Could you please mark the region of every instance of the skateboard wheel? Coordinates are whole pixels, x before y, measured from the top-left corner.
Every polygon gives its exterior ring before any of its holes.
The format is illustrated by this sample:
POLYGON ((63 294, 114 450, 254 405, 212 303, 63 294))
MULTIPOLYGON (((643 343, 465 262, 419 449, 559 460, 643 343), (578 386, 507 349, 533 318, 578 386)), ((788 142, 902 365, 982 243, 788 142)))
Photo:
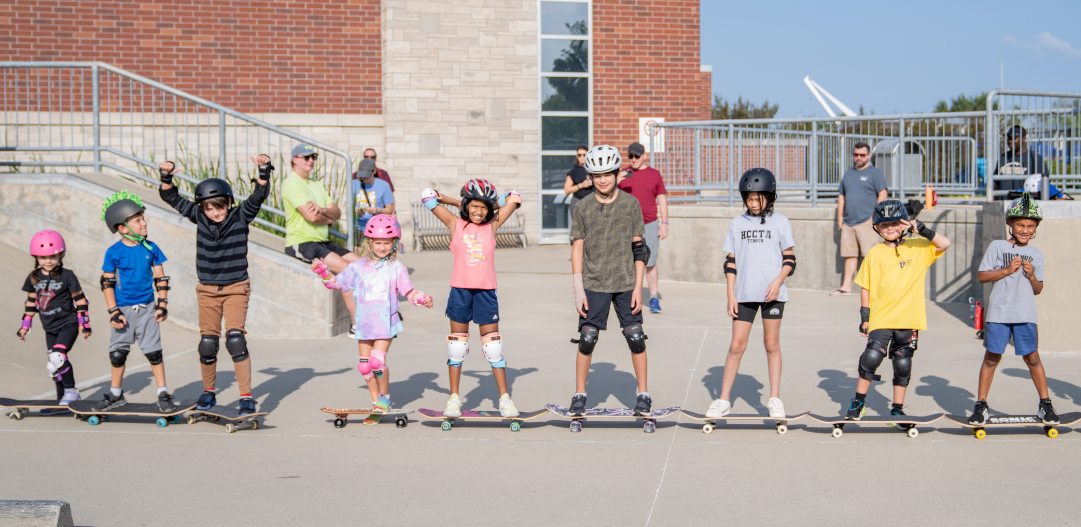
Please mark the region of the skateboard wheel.
POLYGON ((252 419, 251 422, 251 426, 252 430, 258 430, 260 426, 260 422, 256 419, 252 419))
POLYGON ((171 420, 173 424, 177 424, 181 421, 182 417, 181 415, 176 415, 171 418, 171 420))
POLYGON ((1049 438, 1053 438, 1057 437, 1058 433, 1057 429, 1052 427, 1046 431, 1046 433, 1049 438))
POLYGON ((17 411, 23 416, 29 415, 30 411, 28 408, 18 408, 17 411))
POLYGON ((974 433, 976 438, 979 439, 983 439, 987 436, 985 430, 981 429, 974 429, 974 433))
POLYGON ((99 424, 101 422, 101 418, 99 416, 93 415, 95 416, 90 416, 87 420, 87 421, 91 426, 95 426, 99 424))
POLYGON ((452 429, 452 425, 450 421, 444 421, 441 425, 441 429, 444 431, 449 431, 452 429))
POLYGON ((167 426, 168 425, 168 421, 165 417, 160 417, 156 419, 156 423, 159 428, 163 428, 167 426))
POLYGON ((705 424, 703 427, 703 433, 707 434, 711 434, 712 433, 714 429, 714 425, 710 424, 705 424))
POLYGON ((407 419, 403 418, 397 418, 395 421, 396 427, 401 428, 405 428, 407 425, 407 419))
POLYGON ((8 417, 13 420, 18 420, 22 419, 22 415, 20 412, 16 411, 8 414, 8 417))
POLYGON ((917 428, 913 427, 908 429, 907 433, 910 438, 916 438, 919 434, 919 432, 917 428))
POLYGON ((101 415, 100 418, 101 422, 105 422, 109 420, 109 416, 107 415, 101 415))
POLYGON ((213 420, 216 422, 220 421, 220 417, 216 416, 212 416, 213 420))
POLYGON ((231 434, 235 432, 236 430, 236 426, 232 423, 228 423, 225 428, 227 433, 231 434))
POLYGON ((985 334, 983 330, 979 330, 981 331, 977 331, 976 335, 978 339, 983 339, 985 334))
POLYGON ((196 421, 196 417, 193 415, 191 415, 186 418, 187 425, 188 424, 190 425, 195 423, 196 421))
POLYGON ((654 433, 656 426, 655 422, 651 420, 646 420, 643 425, 643 429, 645 433, 654 433))
POLYGON ((521 423, 518 421, 512 421, 510 425, 510 430, 513 432, 518 432, 521 428, 521 423))
POLYGON ((335 418, 334 423, 335 428, 342 428, 345 426, 346 422, 344 419, 340 418, 335 418))
POLYGON ((569 430, 573 433, 577 433, 581 431, 582 427, 582 423, 579 421, 574 420, 570 424, 569 430))
POLYGON ((787 433, 788 429, 787 425, 785 424, 778 424, 776 428, 778 434, 783 435, 787 433))
POLYGON ((834 438, 838 438, 842 437, 843 433, 843 429, 839 428, 834 428, 832 435, 834 438))

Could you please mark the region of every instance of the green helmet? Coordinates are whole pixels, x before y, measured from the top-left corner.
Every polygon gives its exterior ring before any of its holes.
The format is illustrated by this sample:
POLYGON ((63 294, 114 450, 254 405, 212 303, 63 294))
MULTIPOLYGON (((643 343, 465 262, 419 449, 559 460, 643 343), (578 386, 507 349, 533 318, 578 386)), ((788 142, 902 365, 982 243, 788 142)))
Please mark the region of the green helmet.
POLYGON ((1014 218, 1023 218, 1036 220, 1038 222, 1042 220, 1042 214, 1036 202, 1031 198, 1030 194, 1026 192, 1019 198, 1012 201, 1007 208, 1006 217, 1007 221, 1014 218))

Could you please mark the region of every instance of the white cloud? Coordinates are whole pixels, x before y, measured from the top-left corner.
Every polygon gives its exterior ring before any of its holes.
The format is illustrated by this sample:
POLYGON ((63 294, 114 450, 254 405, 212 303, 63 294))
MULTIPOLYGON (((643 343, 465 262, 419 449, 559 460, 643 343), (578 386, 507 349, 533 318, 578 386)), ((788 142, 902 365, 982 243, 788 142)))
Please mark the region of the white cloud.
POLYGON ((1017 40, 1015 36, 1013 35, 1005 35, 1002 40, 1008 44, 1014 45, 1017 44, 1017 40))
POLYGON ((1048 31, 1036 35, 1036 44, 1042 48, 1062 53, 1075 58, 1081 58, 1081 49, 1075 48, 1067 41, 1054 36, 1048 31))

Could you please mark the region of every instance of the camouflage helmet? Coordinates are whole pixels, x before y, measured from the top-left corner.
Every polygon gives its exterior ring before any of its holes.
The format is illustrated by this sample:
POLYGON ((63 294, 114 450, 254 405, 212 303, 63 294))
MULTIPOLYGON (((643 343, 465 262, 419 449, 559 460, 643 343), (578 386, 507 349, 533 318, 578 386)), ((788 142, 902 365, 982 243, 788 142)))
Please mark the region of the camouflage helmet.
POLYGON ((1038 222, 1042 220, 1042 214, 1036 202, 1031 197, 1029 193, 1025 192, 1021 197, 1011 201, 1006 210, 1006 221, 1016 218, 1023 218, 1036 220, 1038 222))

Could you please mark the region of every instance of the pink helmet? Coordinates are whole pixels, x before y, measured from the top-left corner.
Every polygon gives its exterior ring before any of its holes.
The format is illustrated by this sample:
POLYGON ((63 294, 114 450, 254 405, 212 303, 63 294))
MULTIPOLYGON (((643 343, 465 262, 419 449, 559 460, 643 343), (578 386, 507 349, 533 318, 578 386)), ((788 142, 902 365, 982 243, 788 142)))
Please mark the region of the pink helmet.
POLYGON ((401 238, 401 230, 398 221, 392 216, 384 214, 379 214, 372 217, 368 222, 364 232, 364 236, 375 239, 401 238))
POLYGON ((42 230, 33 235, 30 244, 30 254, 34 256, 51 256, 66 251, 66 247, 65 242, 61 234, 52 230, 42 230))

